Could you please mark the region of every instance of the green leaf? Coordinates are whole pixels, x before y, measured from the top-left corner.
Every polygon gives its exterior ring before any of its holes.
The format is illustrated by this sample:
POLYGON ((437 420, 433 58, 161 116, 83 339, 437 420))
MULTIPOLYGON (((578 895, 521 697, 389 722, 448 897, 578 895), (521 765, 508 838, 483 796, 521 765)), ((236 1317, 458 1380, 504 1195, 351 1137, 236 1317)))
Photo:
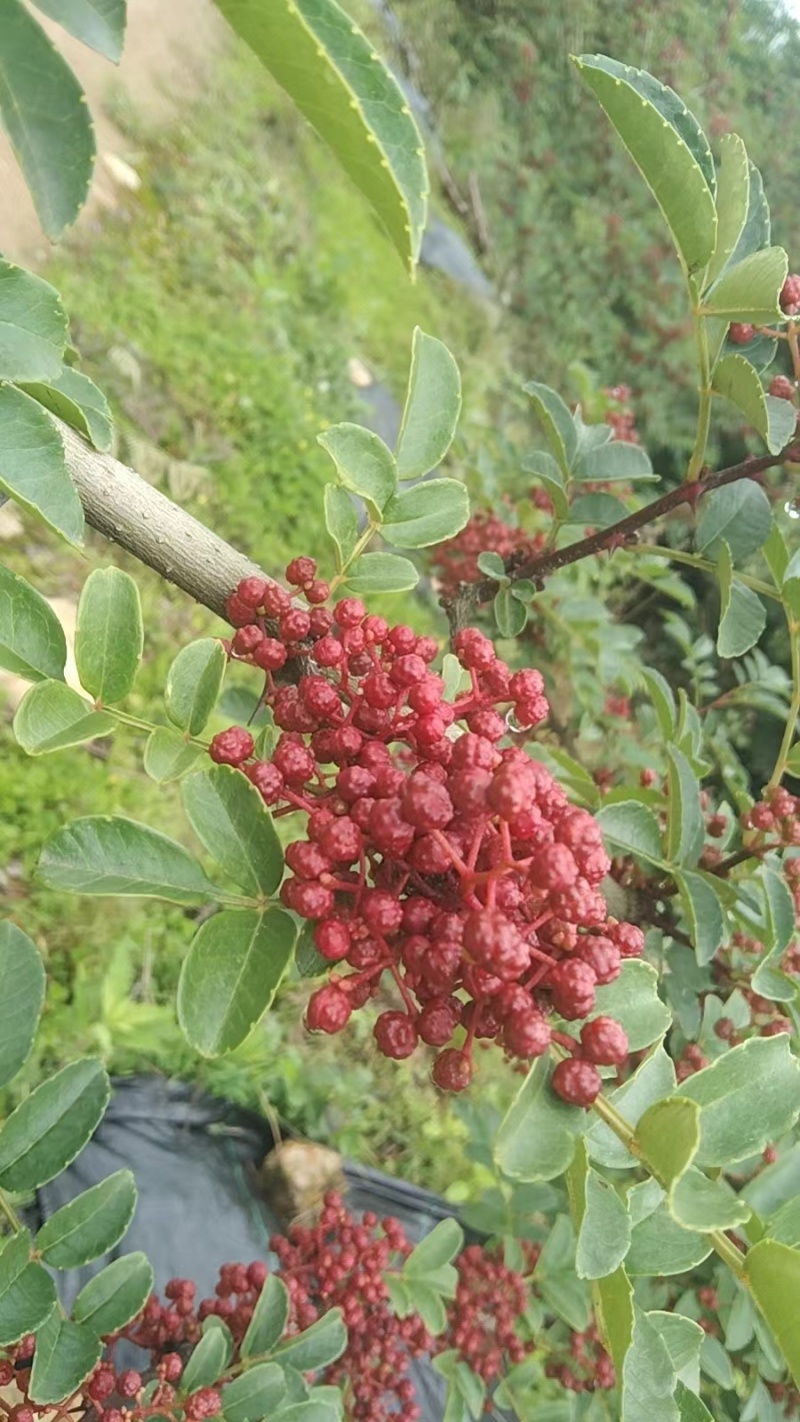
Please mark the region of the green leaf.
POLYGON ((718 571, 721 599, 720 619, 716 647, 721 658, 732 658, 741 656, 757 643, 766 625, 766 611, 758 595, 734 576, 731 553, 727 544, 723 539, 718 558, 718 571))
POLYGON ((388 543, 405 548, 418 548, 431 546, 455 536, 468 522, 470 513, 469 497, 465 486, 458 480, 447 478, 429 480, 393 496, 384 508, 381 535, 388 543))
POLYGON ((707 1234, 686 1229, 675 1221, 665 1200, 653 1211, 633 1227, 630 1247, 626 1260, 626 1272, 633 1277, 660 1275, 667 1276, 682 1273, 702 1262, 713 1250, 707 1234))
POLYGON ((40 681, 26 692, 16 711, 13 722, 13 732, 20 746, 31 756, 57 751, 111 734, 116 729, 117 723, 113 716, 103 711, 97 712, 77 693, 60 681, 40 681))
POLYGON ((479 554, 477 560, 478 569, 486 576, 496 581, 502 581, 506 579, 505 563, 502 557, 495 552, 487 551, 479 554))
POLYGON ((765 866, 762 870, 760 880, 764 893, 766 916, 766 932, 764 936, 765 955, 761 959, 751 981, 754 991, 774 1001, 792 1001, 795 995, 796 985, 793 978, 780 971, 780 962, 793 936, 795 929, 795 913, 792 895, 782 875, 765 866))
POLYGON ((523 603, 514 596, 512 587, 504 587, 499 589, 493 600, 493 610, 498 629, 502 637, 510 638, 515 637, 525 628, 528 615, 527 611, 523 603))
POLYGON ((625 1203, 614 1187, 594 1170, 588 1168, 585 1186, 585 1210, 578 1235, 576 1255, 576 1273, 582 1279, 598 1279, 612 1274, 623 1261, 630 1243, 631 1227, 625 1203))
POLYGON ((766 1233, 768 1237, 793 1248, 800 1248, 800 1197, 794 1197, 783 1206, 767 1222, 766 1233))
POLYGON ((282 1408, 277 1416, 280 1422, 341 1422, 342 1415, 340 1410, 331 1401, 312 1399, 282 1408))
POLYGON ((780 590, 789 561, 789 555, 785 539, 777 522, 773 521, 769 535, 763 546, 762 551, 763 556, 766 561, 776 587, 780 590))
POLYGON ((653 704, 661 731, 665 739, 671 738, 675 730, 677 717, 674 693, 666 679, 659 671, 651 667, 643 667, 641 675, 653 704))
MULTIPOLYGON (((794 432, 796 412, 792 402, 767 395, 763 388, 760 378, 750 361, 744 355, 728 354, 721 359, 714 368, 712 383, 714 391, 738 407, 762 437, 771 453, 779 453, 790 440, 794 432)), ((748 489, 760 495, 770 516, 766 531, 753 548, 761 547, 768 533, 771 522, 771 510, 764 491, 751 480, 741 480, 713 492, 704 502, 703 516, 720 495, 730 496, 748 489)), ((748 541, 748 522, 746 514, 736 526, 741 537, 748 541)), ((725 532, 737 562, 747 555, 737 551, 733 538, 725 532)), ((760 520, 749 534, 751 538, 757 537, 763 521, 763 505, 760 520)))
POLYGON ((165 707, 170 720, 181 730, 190 735, 197 736, 203 731, 218 699, 226 667, 226 655, 222 644, 217 638, 203 638, 190 643, 179 652, 169 668, 165 690, 165 707))
POLYGON ((240 1348, 241 1358, 270 1353, 282 1336, 289 1316, 290 1301, 288 1291, 283 1281, 278 1275, 269 1273, 264 1284, 240 1348))
POLYGON ((233 1341, 229 1330, 221 1320, 213 1319, 213 1327, 207 1321, 203 1334, 190 1356, 181 1378, 181 1391, 189 1393, 216 1383, 229 1363, 233 1354, 233 1341))
POLYGON ((668 802, 667 857, 672 864, 695 864, 703 847, 705 831, 703 815, 700 802, 700 785, 685 757, 674 745, 668 745, 668 802))
POLYGON ((79 1153, 90 1138, 102 1118, 110 1097, 110 1085, 102 1064, 93 1058, 71 1063, 49 1077, 16 1107, 0 1129, 0 1189, 18 1193, 37 1189, 60 1173, 79 1153))
POLYGON ((83 1192, 53 1214, 42 1226, 36 1236, 36 1248, 45 1262, 58 1269, 79 1268, 109 1252, 125 1234, 133 1218, 137 1199, 136 1185, 131 1171, 123 1169, 83 1192))
POLYGON ((657 818, 649 808, 638 801, 629 800, 602 807, 595 817, 604 834, 613 846, 635 854, 660 867, 664 865, 661 846, 661 834, 657 818))
POLYGON ((341 570, 350 559, 358 539, 358 519, 352 497, 341 485, 326 484, 324 490, 324 508, 326 528, 337 548, 337 569, 341 570))
POLYGON ((683 1175, 697 1154, 700 1140, 700 1111, 697 1103, 681 1096, 675 1096, 655 1103, 644 1113, 637 1125, 632 1150, 643 1159, 659 1183, 667 1190, 683 1175))
MULTIPOLYGON (((67 338, 68 322, 58 292, 44 280, 0 258, 0 381, 50 380, 57 377, 62 365, 62 352, 67 338)), ((0 96, 3 92, 2 69, 3 58, 0 54, 0 96)))
POLYGON ((250 896, 273 895, 283 875, 283 855, 271 816, 255 786, 238 770, 225 765, 213 765, 190 776, 181 787, 182 802, 192 827, 206 850, 232 879, 250 896))
POLYGON ((286 1385, 282 1369, 276 1363, 263 1363, 254 1366, 225 1386, 222 1393, 225 1422, 261 1422, 276 1411, 286 1392, 286 1385))
MULTIPOLYGON (((578 437, 574 421, 569 408, 558 394, 549 387, 537 382, 529 382, 523 386, 524 392, 530 396, 546 435, 557 466, 565 477, 569 477, 570 470, 578 449, 578 437)), ((523 467, 531 469, 528 462, 523 467)))
POLYGON ((762 324, 783 319, 779 298, 788 270, 788 258, 782 248, 770 247, 751 254, 727 269, 711 289, 704 294, 700 313, 707 317, 721 317, 728 321, 762 324))
POLYGON ((4 1240, 0 1252, 0 1347, 16 1343, 27 1333, 38 1329, 53 1310, 56 1303, 56 1294, 54 1284, 49 1274, 39 1263, 30 1263, 31 1239, 28 1229, 24 1229, 4 1240))
POLYGON ((680 1085, 680 1093, 701 1106, 701 1141, 695 1163, 706 1166, 729 1165, 761 1152, 767 1144, 784 1134, 800 1114, 800 1064, 792 1054, 788 1036, 783 1034, 769 1038, 752 1038, 727 1052, 711 1065, 694 1074, 680 1085))
POLYGON ((315 924, 307 920, 301 928, 296 944, 294 956, 294 969, 298 976, 303 979, 319 977, 328 973, 331 964, 318 951, 313 936, 315 924))
POLYGON ((126 20, 126 0, 34 0, 37 8, 55 20, 74 37, 113 62, 118 62, 121 56, 124 40, 126 20))
POLYGON ((618 1375, 621 1375, 625 1355, 630 1345, 633 1322, 633 1290, 625 1269, 620 1265, 613 1273, 604 1278, 595 1281, 592 1288, 594 1310, 604 1344, 609 1352, 618 1375))
MULTIPOLYGON (((61 437, 48 415, 30 396, 10 385, 1 385, 0 390, 0 488, 20 505, 39 517, 54 531, 76 546, 83 541, 84 517, 81 503, 67 469, 61 437)), ((0 52, 0 96, 2 92, 2 56, 0 52)), ((3 4, 16 4, 18 0, 2 0, 3 4)))
POLYGON ((117 1258, 89 1280, 76 1296, 72 1311, 73 1318, 100 1337, 117 1332, 138 1315, 152 1291, 154 1278, 152 1266, 144 1253, 134 1252, 117 1258))
POLYGON ((628 959, 622 962, 620 974, 612 983, 598 986, 591 1018, 601 1015, 610 1016, 617 1020, 626 1032, 631 1050, 638 1051, 661 1039, 672 1022, 670 1010, 658 995, 658 974, 650 964, 640 959, 628 959))
POLYGON ((554 1179, 566 1170, 574 1154, 576 1135, 581 1132, 585 1119, 583 1111, 562 1101, 550 1087, 551 1066, 545 1058, 539 1058, 531 1069, 499 1127, 494 1145, 494 1158, 498 1169, 511 1179, 529 1181, 554 1179))
POLYGON ((418 256, 426 220, 428 184, 422 139, 403 91, 353 20, 332 0, 280 0, 265 7, 261 0, 218 0, 221 12, 334 152, 338 160, 370 204, 407 266, 412 270, 418 256))
MULTIPOLYGON (((642 1063, 624 1085, 609 1094, 609 1101, 633 1127, 651 1104, 665 1096, 675 1085, 674 1063, 660 1044, 642 1063)), ((632 1168, 637 1164, 636 1159, 605 1123, 598 1121, 588 1131, 585 1138, 587 1150, 590 1156, 601 1164, 614 1169, 632 1168)))
POLYGON ((620 500, 606 493, 593 493, 579 496, 571 503, 567 521, 571 524, 601 529, 611 526, 627 515, 628 509, 620 500))
POLYGON ((65 636, 57 617, 43 597, 21 577, 0 564, 0 666, 30 681, 38 681, 48 679, 63 680, 67 652, 65 636))
POLYGON ((219 892, 207 878, 198 862, 180 845, 153 829, 123 817, 95 816, 76 820, 55 833, 45 844, 38 866, 39 878, 50 887, 91 895, 163 898, 175 903, 190 905, 216 899, 219 892))
POLYGON ((667 1349, 673 1369, 681 1384, 698 1389, 700 1384, 699 1354, 705 1334, 699 1324, 692 1319, 677 1313, 662 1311, 647 1311, 647 1319, 659 1334, 667 1349))
POLYGON ((421 478, 439 465, 450 447, 456 430, 461 407, 461 386, 459 370, 454 357, 444 344, 415 327, 409 381, 396 451, 397 477, 401 480, 421 478))
POLYGON ((771 238, 771 226, 769 208, 764 191, 763 181, 759 170, 750 161, 749 166, 749 190, 747 215, 742 232, 728 266, 728 271, 751 254, 769 246, 771 238))
POLYGON ((92 1371, 101 1357, 103 1345, 96 1333, 82 1325, 61 1317, 55 1308, 38 1332, 30 1385, 30 1400, 40 1405, 65 1401, 73 1395, 92 1371))
POLYGON ((340 1308, 330 1310, 303 1332, 294 1335, 285 1343, 275 1350, 274 1357, 282 1366, 289 1364, 302 1373, 318 1370, 327 1366, 341 1356, 347 1346, 348 1336, 340 1308))
POLYGON ((772 1330, 789 1367, 796 1385, 800 1383, 800 1331, 797 1326, 797 1320, 800 1315, 800 1252, 772 1240, 762 1240, 748 1252, 745 1262, 745 1278, 759 1309, 772 1330))
POLYGON ((182 733, 166 728, 159 727, 152 731, 145 745, 143 761, 145 771, 156 783, 167 783, 177 780, 196 767, 198 761, 206 756, 202 747, 187 743, 182 733))
POLYGON ((81 86, 59 52, 19 0, 2 0, 0 7, 0 30, 3 40, 0 50, 0 115, 33 198, 44 232, 54 242, 77 216, 86 199, 94 169, 95 149, 91 119, 81 86))
POLYGON ((330 427, 318 437, 318 441, 334 461, 341 485, 365 499, 380 513, 388 503, 396 491, 397 479, 394 456, 377 434, 353 423, 341 423, 330 427))
POLYGON ((603 108, 658 203, 680 255, 689 273, 705 266, 716 246, 717 218, 714 196, 714 167, 708 143, 697 122, 677 94, 645 72, 623 65, 603 55, 585 55, 573 59, 582 77, 603 108))
POLYGON ((553 503, 555 515, 558 519, 565 520, 569 513, 569 505, 565 490, 568 476, 563 473, 555 459, 549 453, 542 451, 535 451, 521 460, 521 468, 526 472, 532 474, 543 483, 553 503))
POLYGON ((114 567, 93 570, 85 584, 78 605, 75 645, 75 661, 82 686, 97 701, 108 704, 118 702, 129 692, 134 682, 143 650, 143 633, 141 605, 137 585, 129 575, 114 567))
POLYGON ((724 539, 730 550, 734 562, 739 563, 761 548, 769 534, 773 522, 771 506, 762 488, 751 480, 742 480, 714 491, 704 499, 695 535, 695 543, 698 551, 713 559, 718 557, 724 539))
POLYGON ((229 1052, 246 1039, 255 1024, 271 1004, 292 956, 296 935, 295 921, 279 908, 264 912, 249 909, 222 911, 203 923, 194 938, 181 968, 177 1001, 178 1020, 189 1043, 205 1057, 214 1057, 229 1052))
POLYGON ((360 556, 351 567, 346 580, 346 587, 349 592, 362 594, 367 593, 375 594, 408 591, 416 587, 419 577, 417 569, 409 559, 394 554, 378 553, 367 553, 360 556))
POLYGON ((665 1342, 647 1315, 635 1306, 632 1342, 625 1359, 622 1377, 621 1422, 679 1422, 680 1415, 673 1395, 677 1384, 677 1377, 665 1342))
POLYGON ((674 874, 683 909, 688 921, 690 934, 695 950, 698 964, 705 965, 711 960, 724 941, 724 922, 722 905, 713 885, 713 876, 691 871, 682 871, 674 874))
POLYGON ((412 1276, 423 1276, 451 1262, 464 1246, 464 1234, 462 1228, 455 1219, 449 1218, 440 1221, 414 1249, 404 1262, 403 1273, 412 1276))
POLYGON ((26 393, 40 404, 81 433, 99 450, 106 451, 111 448, 113 429, 111 413, 104 395, 86 375, 65 365, 56 377, 45 381, 25 381, 22 386, 26 393))
POLYGON ((740 1200, 724 1179, 709 1179, 702 1171, 692 1167, 677 1181, 670 1195, 669 1204, 673 1216, 679 1224, 691 1229, 707 1232, 732 1229, 742 1225, 750 1218, 752 1211, 745 1201, 740 1200))
POLYGON ((742 234, 747 216, 750 192, 750 166, 744 143, 738 135, 731 133, 722 136, 719 143, 721 165, 718 172, 718 187, 716 203, 718 218, 718 229, 715 249, 705 274, 705 285, 711 285, 726 267, 736 248, 742 234))
POLYGON ((613 440, 580 456, 573 469, 573 477, 583 482, 618 482, 653 481, 658 479, 646 452, 641 446, 618 440, 613 440))
POLYGON ((535 1287, 548 1307, 578 1332, 588 1326, 590 1292, 585 1282, 577 1277, 575 1270, 576 1238, 571 1220, 566 1215, 558 1215, 546 1238, 534 1271, 535 1287))
POLYGON ((45 996, 45 972, 41 956, 32 941, 11 921, 4 920, 0 922, 0 981, 3 985, 3 1024, 0 1036, 0 1088, 6 1086, 25 1063, 33 1045, 45 996))

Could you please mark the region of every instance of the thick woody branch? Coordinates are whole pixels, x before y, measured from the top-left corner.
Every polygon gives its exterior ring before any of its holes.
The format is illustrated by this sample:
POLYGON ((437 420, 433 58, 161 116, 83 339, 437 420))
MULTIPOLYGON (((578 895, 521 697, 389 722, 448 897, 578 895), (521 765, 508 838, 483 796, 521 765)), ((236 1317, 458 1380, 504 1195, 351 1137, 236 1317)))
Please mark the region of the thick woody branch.
POLYGON ((97 453, 71 428, 58 421, 64 443, 67 465, 77 488, 88 524, 224 619, 225 598, 241 579, 262 570, 112 455, 97 453))

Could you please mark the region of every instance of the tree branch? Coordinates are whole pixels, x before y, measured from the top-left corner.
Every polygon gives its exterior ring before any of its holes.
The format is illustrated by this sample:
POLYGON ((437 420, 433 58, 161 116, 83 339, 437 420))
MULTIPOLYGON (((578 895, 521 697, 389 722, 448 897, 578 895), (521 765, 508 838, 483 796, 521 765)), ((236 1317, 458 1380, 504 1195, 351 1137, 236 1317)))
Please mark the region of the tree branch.
POLYGON ((63 439, 68 470, 75 483, 88 524, 225 620, 225 599, 242 578, 255 574, 266 576, 260 568, 113 456, 96 452, 75 431, 61 421, 56 421, 63 439))
MULTIPOLYGON (((640 529, 685 503, 692 505, 704 494, 744 478, 756 478, 767 469, 791 459, 800 459, 800 448, 792 444, 779 454, 751 457, 738 464, 694 482, 681 484, 643 508, 626 516, 615 524, 561 549, 551 549, 523 560, 508 559, 505 572, 511 581, 530 580, 539 584, 548 575, 593 554, 614 549, 630 542, 640 529)), ((473 584, 462 584, 458 592, 442 601, 454 632, 465 625, 477 604, 490 601, 497 591, 498 585, 495 579, 488 578, 473 584)))

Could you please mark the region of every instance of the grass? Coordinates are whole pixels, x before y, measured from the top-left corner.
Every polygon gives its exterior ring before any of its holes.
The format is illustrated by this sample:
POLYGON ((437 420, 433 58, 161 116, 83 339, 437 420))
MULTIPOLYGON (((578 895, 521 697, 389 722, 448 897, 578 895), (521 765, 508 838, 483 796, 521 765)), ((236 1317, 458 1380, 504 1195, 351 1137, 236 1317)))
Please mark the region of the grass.
MULTIPOLYGON (((414 324, 447 340, 463 367, 466 439, 460 445, 465 473, 478 460, 507 361, 504 339, 486 310, 437 274, 422 274, 412 288, 398 259, 356 194, 248 55, 223 55, 212 94, 168 132, 149 133, 128 113, 124 117, 143 186, 90 238, 66 247, 45 273, 63 294, 85 369, 111 397, 117 419, 119 453, 271 572, 300 550, 328 560, 321 494, 331 468, 315 437, 329 422, 360 417, 357 393, 347 377, 348 358, 364 360, 402 401, 414 324)), ((96 747, 30 760, 16 747, 7 721, 0 732, 0 906, 35 938, 46 957, 51 987, 40 1042, 19 1086, 26 1090, 55 1066, 81 1052, 100 1052, 114 1072, 156 1071, 185 1076, 246 1105, 279 1111, 296 1126, 360 1158, 464 1199, 486 1178, 486 1168, 466 1160, 467 1127, 428 1083, 426 1061, 413 1068, 379 1059, 369 1048, 367 1018, 336 1040, 307 1039, 300 1021, 306 989, 290 986, 263 1025, 237 1053, 217 1063, 200 1063, 181 1038, 172 1011, 177 975, 195 926, 193 913, 155 902, 64 899, 35 882, 40 845, 61 823, 80 815, 121 812, 192 843, 176 790, 154 786, 141 771, 141 737, 123 730, 96 747)), ((3 549, 3 559, 47 594, 75 598, 90 569, 114 561, 135 575, 143 597, 146 657, 127 710, 163 721, 161 695, 169 663, 180 645, 221 625, 133 561, 92 536, 81 559, 26 519, 23 539, 3 549)), ((435 612, 424 601, 407 599, 380 609, 428 629, 437 626, 435 612)))

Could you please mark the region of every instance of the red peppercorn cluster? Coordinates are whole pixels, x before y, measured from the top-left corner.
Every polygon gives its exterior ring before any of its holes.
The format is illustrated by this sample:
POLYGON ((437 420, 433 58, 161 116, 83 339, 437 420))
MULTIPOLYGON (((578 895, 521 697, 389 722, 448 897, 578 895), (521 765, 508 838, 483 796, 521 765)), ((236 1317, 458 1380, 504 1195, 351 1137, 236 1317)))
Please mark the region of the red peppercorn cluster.
MULTIPOLYGON (((524 1277, 504 1264, 501 1251, 470 1244, 462 1253, 457 1262, 458 1280, 454 1299, 448 1310, 448 1331, 444 1340, 447 1347, 457 1349, 462 1359, 488 1385, 501 1376, 506 1367, 523 1361, 529 1350, 516 1330, 529 1305, 529 1292, 524 1277)), ((527 1245, 528 1261, 532 1269, 538 1254, 537 1247, 527 1245)))
POLYGON ((555 1379, 567 1390, 578 1393, 586 1393, 614 1388, 616 1377, 612 1361, 602 1345, 597 1325, 592 1323, 586 1331, 572 1333, 568 1343, 560 1354, 556 1353, 547 1362, 544 1369, 546 1376, 555 1379))
POLYGON ((432 571, 445 595, 454 593, 460 584, 480 581, 484 576, 477 563, 481 552, 494 551, 505 561, 514 556, 521 562, 542 550, 545 540, 545 534, 526 535, 521 529, 513 527, 491 511, 477 509, 460 533, 437 546, 432 552, 432 571))
POLYGON ((780 294, 779 300, 782 311, 788 316, 794 316, 800 314, 800 274, 789 274, 786 278, 780 294))
POLYGON ((732 343, 738 345, 748 344, 754 337, 756 333, 754 324, 748 323, 738 323, 734 322, 730 324, 728 334, 729 338, 732 343))
POLYGON ((768 388, 768 393, 775 397, 791 401, 795 399, 796 387, 795 382, 788 377, 780 374, 773 377, 768 388))
POLYGON ((602 390, 602 394, 611 404, 605 415, 605 422, 613 429, 613 438, 618 441, 639 444, 640 437, 636 427, 636 416, 628 404, 632 393, 629 385, 619 384, 602 390))
MULTIPOLYGON (((441 1089, 462 1090, 472 1077, 473 1040, 496 1039, 511 1056, 529 1060, 546 1052, 551 1038, 549 1012, 575 1022, 592 1014, 596 987, 617 977, 623 957, 640 953, 644 939, 638 927, 611 919, 598 886, 610 867, 599 828, 587 810, 573 807, 549 772, 518 746, 500 748, 509 728, 534 728, 549 714, 541 676, 536 670, 509 671, 483 633, 471 628, 458 632, 453 646, 470 685, 450 702, 443 681, 430 667, 438 651, 434 640, 370 614, 355 597, 307 612, 293 607, 284 588, 248 578, 228 600, 233 615, 248 605, 251 620, 235 634, 231 654, 265 670, 265 699, 281 732, 269 760, 254 760, 250 733, 234 727, 213 739, 211 758, 241 767, 277 814, 296 809, 306 816, 306 835, 288 845, 281 897, 289 909, 315 924, 313 941, 332 968, 329 982, 311 995, 305 1019, 310 1030, 334 1033, 344 1029, 353 1011, 375 996, 386 973, 395 983, 399 1006, 378 1016, 373 1035, 381 1053, 397 1059, 409 1057, 420 1042, 439 1049, 432 1076, 441 1089), (278 686, 273 672, 300 655, 318 667, 278 686), (267 635, 265 618, 278 618, 277 636, 267 635), (458 1027, 467 1030, 463 1045, 453 1039, 458 1027)), ((305 594, 317 587, 311 560, 294 560, 287 575, 305 578, 305 594)))
POLYGON ((796 846, 800 845, 800 797, 793 796, 785 787, 779 785, 770 791, 763 800, 759 801, 741 817, 742 828, 776 836, 774 842, 769 843, 771 848, 796 846))

